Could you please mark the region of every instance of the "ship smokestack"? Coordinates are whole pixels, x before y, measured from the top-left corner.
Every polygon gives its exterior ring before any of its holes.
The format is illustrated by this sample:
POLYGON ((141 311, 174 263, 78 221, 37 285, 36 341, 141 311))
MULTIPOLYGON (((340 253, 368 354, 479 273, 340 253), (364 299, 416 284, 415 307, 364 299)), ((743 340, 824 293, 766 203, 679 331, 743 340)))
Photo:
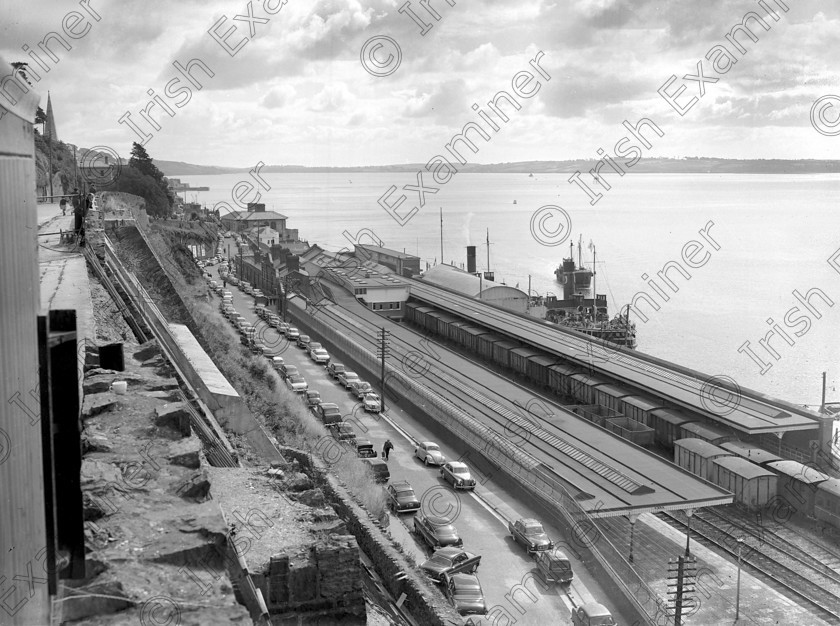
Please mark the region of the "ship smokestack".
POLYGON ((472 274, 476 274, 476 246, 467 246, 467 272, 472 274))

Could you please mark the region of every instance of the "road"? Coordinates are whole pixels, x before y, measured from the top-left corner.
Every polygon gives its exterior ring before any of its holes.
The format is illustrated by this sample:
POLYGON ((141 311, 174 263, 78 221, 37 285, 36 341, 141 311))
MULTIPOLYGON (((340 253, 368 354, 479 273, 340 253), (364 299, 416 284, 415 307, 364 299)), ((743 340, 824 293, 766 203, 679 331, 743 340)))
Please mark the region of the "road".
MULTIPOLYGON (((539 577, 533 560, 509 536, 506 522, 516 517, 532 517, 549 520, 546 511, 523 498, 521 489, 503 476, 491 472, 473 472, 480 484, 474 493, 465 492, 455 493, 440 477, 437 468, 428 468, 413 456, 415 439, 437 441, 449 461, 461 458, 466 451, 450 445, 452 438, 434 424, 426 424, 392 404, 380 418, 357 410, 353 424, 360 438, 371 439, 380 455, 383 442, 389 438, 394 445, 389 461, 391 481, 408 480, 421 500, 423 511, 451 519, 464 540, 465 549, 482 557, 478 573, 487 600, 488 616, 481 621, 473 617, 473 623, 496 624, 571 624, 570 612, 575 605, 583 602, 598 601, 608 606, 617 617, 621 614, 620 606, 613 602, 570 551, 566 551, 572 562, 576 577, 569 587, 546 586, 539 577)), ((353 397, 329 377, 323 366, 317 365, 301 349, 291 346, 272 329, 268 328, 261 332, 263 342, 282 355, 286 362, 296 365, 309 384, 309 388, 320 391, 323 402, 335 402, 345 415, 352 415, 357 403, 353 397)), ((410 531, 413 514, 397 516, 390 514, 389 532, 420 565, 431 554, 410 531)), ((258 319, 253 311, 254 299, 237 289, 228 286, 233 294, 234 308, 256 326, 258 319)), ((560 531, 546 522, 546 531, 559 544, 564 543, 560 531)), ((218 280, 218 265, 208 269, 218 280)), ((236 245, 226 239, 223 250, 229 242, 233 253, 236 245)))

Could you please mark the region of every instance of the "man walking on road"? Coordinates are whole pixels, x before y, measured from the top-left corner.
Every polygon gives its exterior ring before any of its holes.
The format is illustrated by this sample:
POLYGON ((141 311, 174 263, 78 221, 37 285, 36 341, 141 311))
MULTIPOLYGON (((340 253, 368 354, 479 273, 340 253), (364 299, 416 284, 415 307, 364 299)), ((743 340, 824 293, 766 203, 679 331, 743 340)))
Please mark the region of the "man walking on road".
POLYGON ((60 202, 60 206, 62 213, 63 216, 66 215, 67 203, 67 199, 63 197, 62 198, 60 202))
POLYGON ((393 445, 390 440, 389 438, 384 444, 383 449, 383 456, 386 461, 389 459, 389 454, 392 449, 393 449, 393 445))

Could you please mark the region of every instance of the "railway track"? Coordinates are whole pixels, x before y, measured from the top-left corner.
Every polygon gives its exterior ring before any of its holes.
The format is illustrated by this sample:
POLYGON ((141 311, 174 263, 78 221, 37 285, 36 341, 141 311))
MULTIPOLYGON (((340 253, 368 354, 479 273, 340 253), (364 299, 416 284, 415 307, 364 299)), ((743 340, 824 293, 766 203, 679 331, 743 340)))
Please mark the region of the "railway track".
MULTIPOLYGON (((780 547, 774 547, 752 534, 741 531, 742 527, 735 524, 717 514, 695 514, 691 524, 692 537, 736 559, 738 553, 736 537, 745 534, 741 552, 741 561, 770 584, 783 591, 787 595, 803 601, 820 617, 836 624, 840 624, 840 588, 835 580, 814 569, 813 565, 805 565, 806 559, 794 558, 780 547)), ((687 527, 687 522, 680 516, 665 512, 656 514, 660 519, 683 530, 687 527)))

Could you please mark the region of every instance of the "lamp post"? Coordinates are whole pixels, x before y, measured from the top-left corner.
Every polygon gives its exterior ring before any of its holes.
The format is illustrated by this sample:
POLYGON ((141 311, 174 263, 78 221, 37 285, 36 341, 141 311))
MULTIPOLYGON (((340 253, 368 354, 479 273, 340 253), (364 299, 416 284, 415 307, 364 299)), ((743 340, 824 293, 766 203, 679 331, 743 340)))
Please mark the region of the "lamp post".
POLYGON ((741 571, 741 551, 743 543, 743 538, 739 537, 737 540, 738 551, 737 554, 737 572, 736 595, 736 607, 735 622, 737 622, 739 618, 740 587, 741 571))

